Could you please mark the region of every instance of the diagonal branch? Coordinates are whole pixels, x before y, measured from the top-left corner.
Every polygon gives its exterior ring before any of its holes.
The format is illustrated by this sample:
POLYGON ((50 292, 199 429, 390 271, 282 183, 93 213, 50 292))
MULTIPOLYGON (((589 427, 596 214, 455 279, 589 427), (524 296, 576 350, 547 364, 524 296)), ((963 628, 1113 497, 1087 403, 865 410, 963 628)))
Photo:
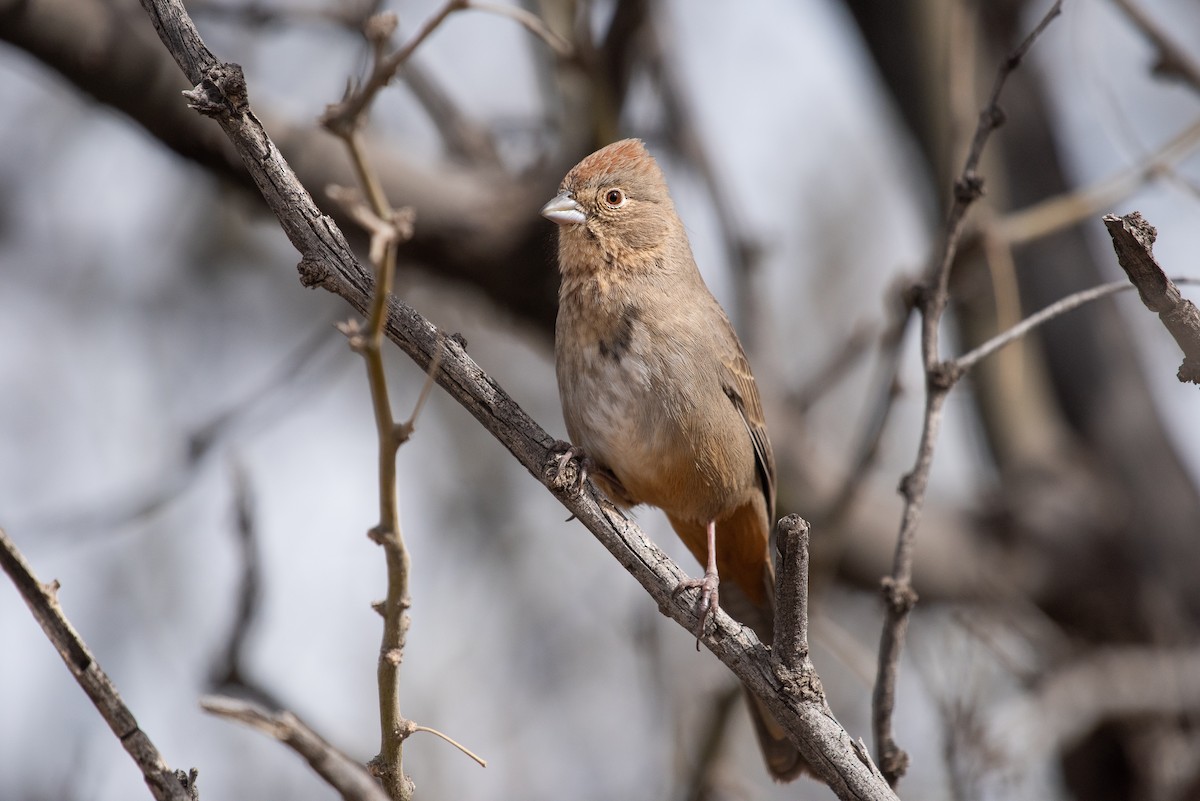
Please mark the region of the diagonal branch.
MULTIPOLYGON (((643 586, 662 611, 686 629, 694 630, 697 622, 690 606, 672 592, 686 574, 589 483, 581 491, 554 485, 550 478, 557 463, 552 439, 467 354, 461 337, 448 337, 400 299, 388 298, 386 335, 425 370, 441 349, 441 366, 435 380, 503 444, 532 475, 549 488, 643 586)), ((361 313, 365 313, 372 293, 372 274, 356 261, 335 223, 320 213, 250 109, 240 68, 218 62, 204 45, 179 0, 141 0, 168 48, 197 88, 188 94, 193 106, 218 122, 232 142, 302 259, 298 267, 304 285, 322 287, 340 296, 361 313)), ((759 696, 786 730, 819 776, 843 799, 896 799, 867 755, 821 703, 793 691, 780 676, 768 649, 747 629, 721 612, 703 643, 753 692, 759 696)))
POLYGON ((20 552, 4 530, 0 528, 0 567, 6 572, 67 667, 143 774, 144 779, 154 797, 160 801, 195 801, 194 771, 189 775, 182 771, 172 772, 150 738, 140 727, 109 678, 63 613, 57 598, 58 584, 55 580, 47 584, 40 583, 20 552))

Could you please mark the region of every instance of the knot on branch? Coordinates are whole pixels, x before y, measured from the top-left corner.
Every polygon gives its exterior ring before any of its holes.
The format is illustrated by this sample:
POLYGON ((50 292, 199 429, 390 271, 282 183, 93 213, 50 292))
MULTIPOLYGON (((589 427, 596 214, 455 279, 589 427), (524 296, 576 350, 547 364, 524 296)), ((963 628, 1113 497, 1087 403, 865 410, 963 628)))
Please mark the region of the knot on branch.
POLYGON ((927 374, 927 384, 932 391, 948 392, 962 375, 962 369, 958 364, 952 361, 944 361, 935 365, 927 374))
POLYGON ((1004 125, 1007 120, 1007 113, 997 104, 991 104, 981 114, 980 124, 990 130, 994 130, 1004 125))
POLYGON ((412 798, 415 791, 415 784, 409 776, 401 771, 398 764, 385 759, 380 753, 370 760, 366 765, 368 772, 386 787, 393 787, 398 785, 402 787, 403 796, 392 796, 397 797, 412 798))
POLYGON ((954 197, 956 202, 965 205, 972 203, 984 194, 984 180, 982 176, 972 169, 968 169, 954 182, 954 197))
POLYGON ((897 615, 905 615, 909 613, 918 600, 918 595, 907 582, 901 582, 892 577, 884 577, 881 581, 881 590, 884 600, 890 611, 897 615))
POLYGON ((323 286, 331 274, 329 267, 322 261, 305 257, 297 265, 300 281, 305 288, 312 288, 323 286))
POLYGON ((370 42, 377 45, 384 44, 392 37, 398 26, 398 18, 394 12, 384 12, 375 14, 368 18, 362 27, 363 36, 370 42))
POLYGON ((188 101, 188 106, 202 114, 214 118, 230 118, 239 117, 249 110, 248 96, 244 74, 241 67, 235 63, 227 62, 214 65, 206 70, 203 80, 193 88, 182 93, 188 101))
POLYGON ((880 756, 880 769, 889 785, 894 787, 900 778, 906 773, 910 761, 909 754, 893 743, 889 743, 880 756))
POLYGON ((386 547, 393 547, 398 545, 399 541, 396 532, 390 528, 381 524, 371 528, 368 532, 368 538, 377 544, 386 547))
POLYGON ((806 659, 799 668, 790 668, 777 661, 773 661, 773 670, 775 675, 781 683, 784 691, 789 697, 798 699, 804 702, 825 704, 826 700, 822 685, 815 669, 806 659))

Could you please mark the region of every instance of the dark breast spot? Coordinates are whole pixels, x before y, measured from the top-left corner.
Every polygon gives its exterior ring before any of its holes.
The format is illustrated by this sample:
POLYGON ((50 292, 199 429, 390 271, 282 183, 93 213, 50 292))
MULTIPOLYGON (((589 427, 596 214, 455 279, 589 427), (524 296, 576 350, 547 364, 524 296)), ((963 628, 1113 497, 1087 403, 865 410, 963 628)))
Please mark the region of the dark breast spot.
POLYGON ((608 337, 600 340, 598 346, 601 356, 610 358, 615 362, 619 362, 632 345, 634 324, 639 320, 639 313, 636 307, 627 307, 613 328, 608 337))

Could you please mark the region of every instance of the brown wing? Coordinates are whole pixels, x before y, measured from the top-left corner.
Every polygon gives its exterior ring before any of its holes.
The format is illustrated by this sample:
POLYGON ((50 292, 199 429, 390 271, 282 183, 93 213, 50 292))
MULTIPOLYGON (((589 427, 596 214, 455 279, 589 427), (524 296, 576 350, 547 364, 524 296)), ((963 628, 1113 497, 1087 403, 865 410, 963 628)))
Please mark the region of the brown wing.
POLYGON ((754 377, 739 341, 729 326, 730 340, 720 357, 723 370, 722 382, 726 394, 734 404, 742 418, 753 444, 756 460, 756 467, 766 502, 769 525, 773 524, 775 509, 775 466, 773 454, 767 434, 761 402, 754 377))

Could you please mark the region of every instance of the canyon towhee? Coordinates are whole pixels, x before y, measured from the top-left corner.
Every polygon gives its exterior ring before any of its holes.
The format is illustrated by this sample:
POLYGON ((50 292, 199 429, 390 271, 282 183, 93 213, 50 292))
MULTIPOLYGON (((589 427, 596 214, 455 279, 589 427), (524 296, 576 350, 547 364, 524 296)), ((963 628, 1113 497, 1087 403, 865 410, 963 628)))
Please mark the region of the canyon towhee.
MULTIPOLYGON (((557 376, 566 425, 572 444, 562 460, 582 454, 590 476, 615 502, 626 508, 643 503, 661 508, 686 546, 706 567, 703 578, 684 580, 676 591, 698 587, 699 636, 718 603, 770 645, 774 622, 774 571, 769 549, 775 497, 775 467, 756 384, 733 326, 703 281, 659 167, 638 139, 618 141, 588 156, 565 176, 558 194, 541 212, 559 226, 558 262, 561 276, 555 346, 557 376)), ((775 779, 788 781, 806 770, 806 763, 770 714, 751 696, 751 713, 768 768, 775 779)))

